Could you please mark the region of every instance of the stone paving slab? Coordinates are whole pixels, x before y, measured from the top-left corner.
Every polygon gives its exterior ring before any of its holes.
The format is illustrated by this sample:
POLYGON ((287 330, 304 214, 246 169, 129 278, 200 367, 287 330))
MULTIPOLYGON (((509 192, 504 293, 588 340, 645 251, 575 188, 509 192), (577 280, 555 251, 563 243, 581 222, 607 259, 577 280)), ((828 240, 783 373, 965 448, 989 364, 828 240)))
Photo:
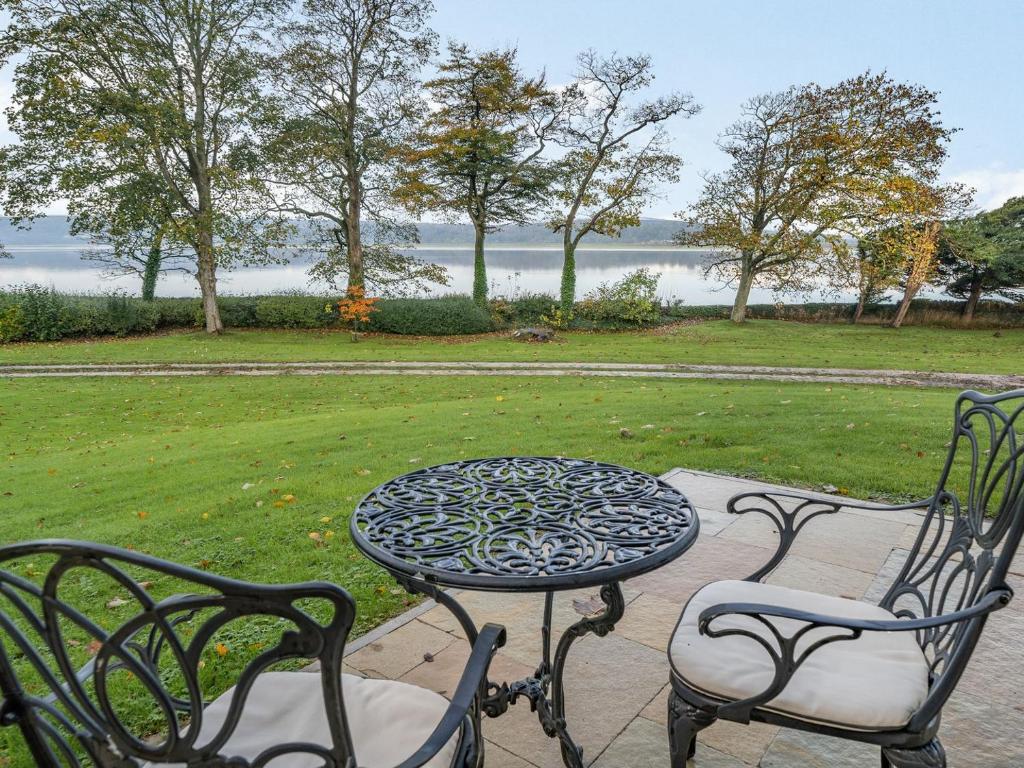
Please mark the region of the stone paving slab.
MULTIPOLYGON (((583 746, 586 763, 597 768, 670 768, 667 735, 668 662, 665 651, 682 607, 693 592, 712 580, 746 577, 767 562, 778 539, 773 528, 725 512, 725 502, 735 494, 753 490, 792 491, 744 479, 678 469, 663 476, 695 502, 702 521, 701 537, 691 550, 672 564, 623 584, 627 612, 607 638, 587 636, 575 644, 567 661, 567 721, 571 732, 583 746)), ((941 735, 953 768, 1021 768, 1024 764, 1024 658, 1024 600, 1019 599, 993 617, 944 715, 941 735)), ((880 599, 904 563, 921 515, 912 511, 846 510, 811 521, 769 582, 872 602, 880 599)), ((356 673, 390 677, 450 695, 462 672, 470 648, 459 625, 446 609, 427 601, 356 643, 345 664, 356 673)), ((849 768, 879 765, 877 747, 757 724, 719 722, 699 734, 697 756, 689 768, 849 768)), ((492 620, 507 625, 510 641, 492 663, 492 680, 512 680, 531 675, 539 660, 543 596, 454 592, 477 624, 492 620)), ((556 740, 546 738, 525 701, 498 719, 484 721, 488 768, 558 768, 562 765, 556 740)), ((595 607, 596 590, 579 590, 557 596, 554 613, 555 635, 595 607)), ((1024 595, 1024 576, 1010 583, 1024 595)))

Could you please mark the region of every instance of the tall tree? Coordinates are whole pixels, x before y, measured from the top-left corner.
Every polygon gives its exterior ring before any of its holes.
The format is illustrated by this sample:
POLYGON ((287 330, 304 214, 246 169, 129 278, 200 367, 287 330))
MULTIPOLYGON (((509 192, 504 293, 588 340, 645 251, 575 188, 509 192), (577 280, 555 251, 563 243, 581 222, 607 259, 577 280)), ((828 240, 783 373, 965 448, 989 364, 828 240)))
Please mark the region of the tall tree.
POLYGON ((902 258, 904 268, 903 281, 904 291, 893 318, 891 325, 895 328, 901 327, 912 302, 918 293, 935 275, 937 271, 939 240, 942 225, 941 221, 935 219, 917 223, 905 222, 890 230, 893 242, 882 247, 898 252, 902 258))
POLYGON ((417 74, 436 49, 436 35, 425 26, 434 7, 430 0, 305 0, 302 19, 282 28, 282 48, 268 63, 278 97, 265 110, 267 137, 265 156, 273 175, 276 210, 309 220, 308 247, 322 256, 313 273, 333 283, 338 275, 346 275, 348 288, 364 288, 367 279, 376 286, 405 286, 425 280, 445 281, 444 269, 402 254, 395 246, 415 240, 414 227, 396 217, 392 195, 399 159, 397 149, 408 143, 425 110, 417 74), (369 222, 369 242, 363 227, 364 218, 369 222))
MULTIPOLYGON (((26 99, 8 107, 7 116, 22 140, 0 148, 0 204, 16 226, 26 228, 50 206, 61 200, 66 201, 71 234, 88 236, 92 244, 103 248, 83 250, 83 258, 101 263, 113 274, 137 274, 142 280, 142 298, 153 298, 157 279, 162 272, 185 268, 181 255, 171 244, 170 220, 181 211, 143 144, 127 140, 124 132, 98 130, 90 117, 92 106, 84 102, 80 88, 62 88, 63 101, 26 99)), ((26 77, 20 84, 33 83, 32 77, 26 77)))
POLYGON ((1024 196, 1010 199, 1000 208, 948 223, 945 227, 939 244, 938 272, 948 294, 965 300, 962 316, 967 323, 972 321, 979 302, 984 295, 995 295, 1009 300, 1024 301, 1024 196))
POLYGON ((834 286, 844 288, 853 285, 858 289, 859 297, 853 319, 855 323, 859 320, 868 301, 879 298, 889 290, 902 285, 903 294, 891 325, 901 327, 912 301, 923 287, 937 276, 939 251, 943 229, 942 219, 963 212, 969 205, 974 191, 957 184, 936 184, 905 178, 899 181, 901 196, 891 204, 873 210, 866 220, 885 223, 859 236, 856 257, 851 260, 845 251, 837 251, 831 276, 834 286))
POLYGON ((886 76, 867 73, 825 88, 814 84, 756 97, 744 105, 741 119, 723 133, 718 144, 733 160, 728 171, 707 176, 700 199, 683 216, 691 228, 679 236, 680 242, 712 248, 707 271, 737 285, 731 320, 742 323, 751 287, 760 284, 780 292, 809 289, 817 283, 827 257, 847 250, 846 236, 876 226, 901 208, 916 209, 915 194, 936 180, 952 130, 943 126, 934 108, 936 95, 920 86, 895 82, 886 76))
POLYGON ((71 199, 69 208, 70 230, 73 235, 87 235, 93 247, 83 252, 83 259, 103 265, 108 273, 114 275, 137 275, 141 280, 141 296, 144 301, 154 300, 159 275, 170 272, 192 273, 188 244, 175 240, 174 201, 166 198, 167 191, 162 179, 151 174, 139 173, 118 184, 93 184, 71 199))
POLYGON ((650 56, 599 56, 590 49, 580 54, 575 84, 562 95, 566 104, 565 119, 555 140, 567 148, 551 191, 558 207, 549 218, 551 229, 563 235, 563 263, 560 297, 563 312, 571 312, 575 298, 575 254, 581 240, 591 232, 616 237, 627 227, 639 225, 643 206, 657 194, 658 184, 677 181, 681 159, 669 149, 663 123, 676 116, 691 117, 701 109, 689 94, 677 93, 633 104, 630 99, 650 86, 654 79, 650 56))
POLYGON ((841 279, 841 288, 852 287, 856 289, 858 298, 852 319, 853 324, 860 321, 867 306, 878 303, 890 290, 898 285, 902 274, 903 263, 899 253, 886 247, 887 241, 884 231, 874 230, 859 238, 850 269, 845 280, 841 279))
POLYGON ((145 167, 158 174, 182 215, 169 218, 177 237, 192 248, 208 332, 219 332, 223 328, 216 301, 217 268, 235 260, 272 261, 276 229, 252 211, 259 196, 249 119, 260 96, 257 85, 261 34, 285 5, 284 0, 224 0, 214 3, 179 0, 9 0, 12 22, 3 38, 3 55, 24 54, 16 69, 12 126, 21 138, 39 146, 53 136, 73 136, 71 143, 53 146, 66 155, 66 163, 57 163, 51 177, 61 187, 68 173, 88 172, 89 162, 115 162, 124 157, 146 157, 145 167))
POLYGON ((514 49, 473 52, 466 45, 451 43, 438 76, 425 84, 435 106, 418 135, 416 145, 404 155, 403 183, 399 193, 412 210, 431 210, 450 217, 467 215, 475 231, 473 298, 479 305, 487 304, 487 284, 484 248, 486 235, 510 224, 526 223, 541 209, 552 176, 550 164, 542 157, 545 147, 562 114, 557 97, 548 89, 544 75, 531 78, 520 73, 514 49))

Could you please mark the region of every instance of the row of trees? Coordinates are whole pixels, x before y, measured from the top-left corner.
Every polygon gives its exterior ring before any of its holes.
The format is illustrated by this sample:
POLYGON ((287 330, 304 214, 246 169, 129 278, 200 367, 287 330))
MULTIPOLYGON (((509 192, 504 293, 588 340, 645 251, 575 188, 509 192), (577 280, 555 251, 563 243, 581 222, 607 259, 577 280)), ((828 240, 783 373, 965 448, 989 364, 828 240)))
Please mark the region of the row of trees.
POLYGON ((0 150, 0 206, 18 224, 28 224, 56 200, 66 200, 73 230, 110 247, 108 258, 144 276, 144 295, 151 297, 158 273, 171 269, 194 271, 202 293, 207 331, 221 331, 216 289, 218 269, 240 262, 263 265, 301 254, 317 256, 313 274, 332 283, 344 278, 349 289, 404 290, 447 279, 444 270, 398 250, 417 236, 409 217, 429 212, 472 221, 476 236, 474 298, 486 302, 485 235, 504 226, 543 217, 564 236, 563 304, 571 308, 575 293, 575 248, 589 231, 613 235, 634 224, 659 183, 674 180, 681 160, 669 150, 663 124, 672 117, 693 115, 700 109, 687 93, 641 100, 653 78, 650 58, 581 54, 576 83, 552 90, 542 74, 529 77, 519 70, 514 50, 477 50, 452 42, 434 77, 423 83, 419 76, 438 51, 437 35, 429 29, 430 0, 306 0, 298 17, 284 0, 223 0, 215 4, 167 0, 11 0, 11 23, 3 35, 0 56, 16 60, 14 98, 6 116, 19 141, 0 150))
POLYGON ((750 289, 757 284, 779 292, 804 290, 827 281, 833 285, 855 284, 865 262, 856 253, 882 249, 903 261, 890 273, 902 275, 908 287, 895 322, 899 325, 913 295, 932 274, 921 265, 933 263, 940 221, 966 209, 971 192, 956 184, 940 184, 938 177, 953 130, 943 125, 935 108, 936 94, 919 86, 895 82, 883 74, 867 73, 827 87, 812 84, 754 98, 744 105, 742 117, 722 134, 719 147, 732 159, 727 171, 707 176, 700 198, 692 208, 680 214, 692 228, 678 237, 681 243, 709 246, 713 251, 708 270, 738 286, 731 319, 743 321, 750 289), (852 244, 860 242, 864 250, 857 251, 852 244))
MULTIPOLYGON (((221 330, 216 291, 218 270, 239 262, 270 263, 301 254, 315 257, 314 275, 352 290, 403 291, 446 280, 446 272, 399 249, 417 238, 412 219, 427 213, 471 222, 475 233, 474 299, 487 302, 486 236, 505 226, 540 220, 562 236, 561 309, 570 312, 575 298, 575 250, 589 232, 614 236, 633 224, 661 186, 676 181, 682 160, 671 149, 666 125, 701 109, 686 92, 645 98, 654 78, 649 57, 581 53, 574 82, 560 89, 520 70, 514 50, 476 50, 454 42, 435 66, 439 40, 429 26, 431 0, 305 0, 299 13, 286 0, 133 0, 8 0, 12 21, 0 40, 0 57, 16 61, 14 98, 6 116, 19 141, 0 150, 0 205, 16 222, 27 224, 57 200, 67 200, 73 230, 110 247, 108 259, 143 276, 144 295, 151 296, 160 271, 182 268, 195 273, 202 293, 207 331, 221 330)), ((1011 235, 1020 209, 969 217, 970 190, 938 181, 953 129, 942 124, 933 91, 868 72, 829 87, 811 84, 753 98, 718 141, 730 162, 726 170, 706 176, 698 202, 678 215, 688 224, 678 241, 709 248, 709 272, 737 286, 732 318, 742 322, 753 286, 790 292, 829 282, 859 289, 862 305, 899 284, 906 288, 897 323, 916 292, 942 269, 976 303, 981 294, 1021 283, 1011 235)))
POLYGON ((869 233, 859 242, 845 274, 842 286, 857 289, 858 300, 853 319, 857 323, 868 304, 877 301, 891 290, 902 289, 903 293, 894 321, 897 326, 902 322, 911 301, 923 286, 930 283, 944 287, 948 294, 964 300, 962 315, 965 322, 971 322, 982 296, 996 296, 1009 301, 1024 302, 1024 224, 1024 198, 1012 198, 999 208, 945 221, 929 221, 910 227, 906 225, 883 228, 869 233))

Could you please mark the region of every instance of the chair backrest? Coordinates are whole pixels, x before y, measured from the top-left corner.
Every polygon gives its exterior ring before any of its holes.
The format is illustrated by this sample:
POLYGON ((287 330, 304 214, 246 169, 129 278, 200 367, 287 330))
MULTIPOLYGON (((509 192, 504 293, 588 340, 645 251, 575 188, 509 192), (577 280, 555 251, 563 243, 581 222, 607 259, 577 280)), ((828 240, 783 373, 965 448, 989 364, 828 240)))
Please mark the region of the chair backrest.
MULTIPOLYGON (((963 392, 956 400, 952 440, 936 492, 912 549, 881 604, 901 617, 918 618, 937 616, 972 607, 992 590, 1007 588, 1006 577, 1024 532, 1024 444, 1017 428, 1024 425, 1024 389, 991 396, 972 391, 963 392)), ((984 617, 919 632, 918 639, 932 666, 932 690, 917 719, 928 720, 938 712, 962 673, 984 626, 984 617)))
POLYGON ((286 660, 319 659, 331 745, 285 744, 275 746, 275 755, 314 754, 329 768, 347 768, 352 749, 341 693, 341 659, 356 610, 350 594, 330 583, 263 586, 236 581, 129 551, 83 542, 52 540, 0 547, 0 690, 4 694, 0 724, 19 726, 36 765, 48 767, 91 764, 106 768, 127 768, 149 762, 224 767, 218 752, 230 738, 256 675, 286 660), (226 689, 232 682, 236 686, 228 716, 215 735, 199 737, 207 691, 226 689))

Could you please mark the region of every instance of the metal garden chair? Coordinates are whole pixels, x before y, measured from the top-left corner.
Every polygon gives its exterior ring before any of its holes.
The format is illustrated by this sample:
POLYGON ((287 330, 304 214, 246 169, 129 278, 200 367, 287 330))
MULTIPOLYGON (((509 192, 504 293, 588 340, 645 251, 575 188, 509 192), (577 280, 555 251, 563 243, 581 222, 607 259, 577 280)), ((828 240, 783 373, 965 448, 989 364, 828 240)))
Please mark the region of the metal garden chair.
POLYGON ((343 588, 324 582, 268 586, 245 583, 116 548, 82 542, 51 540, 0 547, 0 726, 18 727, 37 766, 95 766, 110 768, 173 764, 198 768, 320 768, 474 768, 482 762, 479 703, 492 655, 506 641, 503 627, 488 624, 472 641, 471 655, 450 703, 438 694, 413 685, 342 674, 343 650, 356 613, 353 599, 343 588), (297 666, 317 659, 319 671, 281 671, 280 666, 297 666), (221 689, 234 679, 236 685, 207 705, 206 689, 221 689), (157 599, 153 595, 182 587, 189 592, 157 599))
POLYGON ((779 535, 778 549, 766 565, 744 581, 716 581, 695 592, 685 608, 670 643, 671 679, 669 734, 673 768, 681 768, 694 753, 696 733, 720 719, 743 723, 755 721, 879 745, 883 768, 944 768, 947 759, 938 737, 940 713, 964 671, 990 613, 1007 606, 1013 594, 1005 579, 1024 530, 1024 450, 1016 425, 1024 411, 1024 389, 992 397, 968 390, 957 398, 952 440, 935 495, 918 503, 891 507, 835 503, 788 493, 743 493, 727 504, 730 513, 760 512, 773 522, 779 535), (798 533, 813 519, 838 512, 845 507, 925 511, 920 532, 895 581, 878 605, 761 583, 785 558, 798 533))

